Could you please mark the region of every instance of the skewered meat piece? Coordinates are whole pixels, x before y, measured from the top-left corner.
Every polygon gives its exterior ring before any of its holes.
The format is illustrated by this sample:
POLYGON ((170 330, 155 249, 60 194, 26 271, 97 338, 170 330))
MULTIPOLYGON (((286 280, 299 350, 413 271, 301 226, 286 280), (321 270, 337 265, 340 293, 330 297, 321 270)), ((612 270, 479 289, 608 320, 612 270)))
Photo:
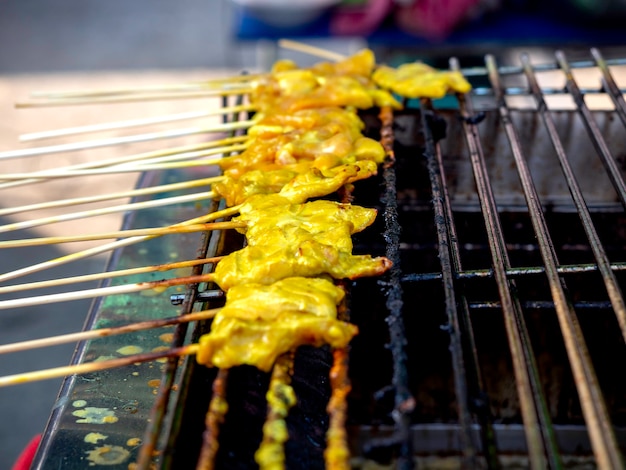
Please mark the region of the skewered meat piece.
POLYGON ((410 63, 402 65, 395 69, 387 66, 379 66, 374 72, 372 78, 377 85, 407 98, 441 98, 449 91, 464 93, 470 92, 471 86, 459 71, 439 71, 423 63, 410 63))
POLYGON ((197 360, 200 364, 225 368, 246 364, 254 366, 268 372, 279 355, 304 344, 318 346, 328 344, 334 347, 344 347, 357 332, 357 326, 337 320, 336 305, 343 299, 344 291, 325 279, 292 277, 284 279, 271 285, 249 284, 235 286, 229 291, 226 304, 214 318, 210 333, 200 337, 197 360))
POLYGON ((401 104, 386 91, 378 88, 370 79, 375 63, 373 52, 364 50, 346 59, 335 63, 323 62, 309 69, 299 69, 293 62, 283 61, 274 67, 272 73, 253 83, 254 90, 251 96, 251 101, 260 110, 280 110, 286 112, 291 112, 303 109, 330 106, 351 107, 366 109, 375 106, 389 106, 395 109, 401 108, 401 104))
POLYGON ((214 273, 215 282, 226 292, 235 285, 250 283, 270 284, 285 278, 297 276, 310 277, 328 274, 337 279, 355 279, 361 277, 381 275, 390 268, 391 262, 385 257, 373 258, 369 255, 353 255, 349 252, 341 251, 334 246, 321 243, 311 239, 309 234, 305 234, 302 241, 297 239, 291 240, 288 245, 276 246, 260 245, 248 246, 227 256, 219 262, 214 273))
POLYGON ((313 166, 323 169, 343 163, 348 163, 364 159, 369 159, 381 163, 384 159, 384 151, 379 142, 365 137, 361 133, 363 124, 355 112, 334 108, 325 108, 320 110, 308 110, 292 114, 271 114, 259 120, 258 124, 249 129, 251 140, 245 151, 239 155, 225 158, 219 163, 225 174, 235 177, 240 177, 250 170, 270 170, 306 161, 303 168, 292 168, 299 173, 306 167, 313 166))
POLYGON ((212 189, 226 199, 228 206, 240 204, 257 195, 274 195, 273 200, 267 200, 268 205, 296 203, 302 203, 311 198, 325 196, 334 192, 344 185, 369 177, 377 173, 377 163, 367 160, 354 164, 341 165, 324 170, 313 167, 302 173, 285 169, 280 169, 268 171, 257 170, 248 172, 240 178, 232 178, 229 174, 220 182, 214 184, 212 189))
POLYGON ((351 252, 352 246, 351 235, 363 230, 374 222, 377 211, 354 205, 321 200, 301 204, 267 207, 260 209, 253 203, 246 203, 240 210, 241 215, 233 220, 247 223, 247 228, 237 230, 245 234, 249 245, 281 245, 297 237, 304 239, 307 233, 318 242, 335 246, 342 251, 351 252))

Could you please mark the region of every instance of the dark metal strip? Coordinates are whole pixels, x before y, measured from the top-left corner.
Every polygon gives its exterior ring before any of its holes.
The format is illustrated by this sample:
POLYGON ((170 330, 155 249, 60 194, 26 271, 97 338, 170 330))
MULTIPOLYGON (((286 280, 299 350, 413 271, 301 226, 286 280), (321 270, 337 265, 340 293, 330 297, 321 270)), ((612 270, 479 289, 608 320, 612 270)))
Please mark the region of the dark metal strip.
MULTIPOLYGON (((580 301, 572 304, 575 309, 597 309, 601 310, 606 309, 611 309, 612 305, 609 301, 580 301)), ((526 309, 554 309, 556 304, 552 301, 528 301, 522 302, 522 306, 526 309)), ((501 303, 497 301, 478 301, 469 303, 470 308, 475 309, 501 309, 501 303)))
MULTIPOLYGON (((575 274, 593 272, 598 270, 597 264, 580 264, 578 265, 562 265, 556 267, 559 274, 575 274)), ((545 268, 537 266, 535 267, 512 267, 506 270, 507 277, 521 277, 527 275, 535 275, 545 273, 545 268)), ((442 273, 419 273, 405 274, 402 278, 402 282, 415 282, 437 280, 442 278, 442 273)), ((482 269, 480 270, 473 270, 461 271, 456 274, 458 279, 470 279, 493 278, 493 270, 482 269)), ((611 263, 609 266, 612 271, 626 271, 626 263, 621 262, 611 263)))
POLYGON ((471 162, 484 220, 486 227, 492 259, 493 271, 502 305, 504 321, 511 354, 516 383, 529 453, 532 468, 543 468, 547 466, 546 455, 558 456, 551 434, 551 426, 539 377, 535 358, 530 345, 530 341, 514 281, 507 278, 506 271, 511 268, 494 197, 489 179, 476 124, 470 120, 474 114, 471 105, 463 95, 457 95, 471 162))
MULTIPOLYGON (((486 67, 472 67, 460 69, 465 77, 477 76, 486 76, 488 72, 486 67)), ((514 66, 503 66, 499 67, 498 72, 501 75, 517 75, 523 73, 523 67, 512 65, 514 66)), ((561 67, 556 63, 545 63, 543 64, 539 64, 534 67, 536 71, 540 72, 547 71, 557 70, 561 67)), ((592 61, 578 61, 570 63, 570 68, 574 69, 581 68, 591 68, 595 67, 595 63, 592 61)), ((617 65, 626 65, 626 58, 620 58, 616 59, 610 59, 606 61, 606 64, 610 66, 617 65)))
MULTIPOLYGON (((545 265, 547 278, 555 305, 555 309, 560 325, 575 381, 580 403, 590 435, 595 455, 601 468, 621 468, 622 461, 612 429, 609 417, 578 319, 574 310, 564 281, 557 272, 558 259, 553 245, 535 186, 523 153, 522 147, 512 122, 502 89, 495 59, 492 55, 487 55, 486 60, 490 80, 496 94, 500 114, 515 161, 543 261, 545 265)), ((550 459, 553 465, 560 465, 560 460, 555 462, 550 459)))
POLYGON ((626 340, 626 306, 624 298, 614 273, 611 268, 609 260, 594 225, 582 192, 568 159, 551 115, 548 111, 529 59, 528 55, 522 55, 521 59, 530 87, 537 102, 538 110, 544 121, 557 155, 568 186, 576 207, 592 251, 597 262, 598 269, 602 276, 610 299, 613 304, 614 310, 624 337, 626 340))
POLYGON ((454 386, 457 397, 460 431, 460 437, 463 459, 463 463, 466 468, 476 468, 476 448, 474 444, 471 428, 472 421, 468 406, 467 376, 463 353, 461 323, 457 306, 457 296, 455 290, 455 279, 450 251, 452 240, 448 227, 451 220, 451 213, 446 213, 444 201, 446 197, 443 192, 444 185, 437 156, 441 154, 435 142, 429 116, 433 117, 431 100, 424 99, 421 103, 421 113, 422 129, 425 139, 425 145, 424 156, 426 160, 431 184, 432 200, 438 243, 439 258, 442 271, 442 284, 444 291, 446 313, 448 320, 448 332, 450 336, 450 349, 453 368, 454 386))
POLYGON ((616 112, 625 126, 626 126, 626 102, 623 97, 624 90, 621 90, 617 85, 610 71, 607 63, 604 59, 599 50, 593 47, 590 51, 598 67, 602 73, 603 78, 602 79, 604 89, 610 96, 614 104, 616 112))
POLYGON ((584 97, 575 80, 572 73, 571 67, 568 63, 564 53, 558 50, 555 54, 558 62, 566 77, 566 86, 573 98, 584 124, 595 147, 604 164, 613 185, 623 206, 626 208, 626 184, 616 160, 609 149, 595 120, 591 112, 584 101, 584 97))
POLYGON ((390 109, 384 107, 381 111, 381 141, 388 155, 388 161, 384 166, 383 175, 384 185, 384 192, 383 196, 385 225, 384 238, 387 244, 386 249, 386 257, 392 261, 393 265, 389 271, 386 307, 390 313, 386 319, 388 325, 390 337, 390 349, 393 361, 392 383, 395 393, 395 407, 393 415, 397 430, 395 442, 399 447, 399 453, 397 461, 397 468, 401 470, 413 469, 413 455, 410 436, 410 414, 416 404, 410 392, 408 378, 407 357, 405 349, 407 342, 402 314, 403 302, 403 293, 401 283, 400 249, 399 247, 401 230, 398 219, 396 184, 396 173, 393 163, 395 159, 392 148, 393 142, 393 115, 390 109))

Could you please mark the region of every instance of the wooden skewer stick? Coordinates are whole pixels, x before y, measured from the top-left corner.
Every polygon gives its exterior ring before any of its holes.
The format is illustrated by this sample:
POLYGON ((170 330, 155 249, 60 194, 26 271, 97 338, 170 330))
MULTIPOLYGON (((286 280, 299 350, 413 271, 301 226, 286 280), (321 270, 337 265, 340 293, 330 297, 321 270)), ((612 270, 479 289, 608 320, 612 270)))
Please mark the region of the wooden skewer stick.
POLYGON ((285 39, 278 40, 279 47, 316 56, 322 58, 335 61, 345 60, 346 56, 329 50, 309 45, 301 42, 285 39))
POLYGON ((85 97, 106 95, 144 93, 151 92, 186 91, 205 89, 208 87, 228 85, 235 83, 251 81, 257 79, 261 75, 239 75, 222 78, 216 78, 207 80, 173 84, 147 85, 139 87, 127 88, 92 89, 61 91, 34 91, 29 94, 35 98, 47 98, 52 99, 74 97, 85 97))
POLYGON ((89 97, 93 98, 110 96, 155 93, 190 92, 204 91, 218 89, 223 89, 224 85, 232 85, 235 81, 227 82, 221 82, 198 81, 194 82, 154 85, 145 85, 140 87, 128 88, 92 89, 61 91, 41 91, 31 92, 30 96, 34 98, 49 99, 85 98, 89 97))
POLYGON ((195 284, 203 282, 210 282, 214 280, 214 275, 211 273, 200 275, 183 277, 156 281, 152 281, 98 288, 59 293, 0 301, 0 310, 4 310, 39 305, 77 300, 113 295, 117 295, 138 292, 152 289, 159 290, 165 289, 169 287, 187 284, 195 284))
POLYGON ((60 335, 2 345, 0 345, 0 354, 12 353, 47 347, 97 338, 101 338, 133 332, 141 331, 175 325, 188 322, 206 320, 214 317, 221 309, 216 309, 206 310, 189 314, 161 319, 145 321, 117 327, 104 328, 60 335))
POLYGON ((81 283, 132 275, 186 268, 203 264, 216 263, 223 259, 223 255, 215 257, 184 261, 132 268, 121 270, 96 273, 92 274, 61 278, 6 286, 0 287, 0 294, 12 293, 20 291, 42 288, 57 287, 63 285, 81 283))
MULTIPOLYGON (((236 154, 249 148, 250 140, 237 145, 232 145, 193 152, 182 153, 142 160, 135 162, 130 162, 115 166, 114 168, 130 168, 134 167, 143 168, 144 165, 158 165, 164 163, 188 160, 220 154, 236 154)), ((216 165, 221 166, 223 157, 220 157, 213 159, 211 165, 216 165)))
POLYGON ((38 210, 72 206, 110 200, 162 193, 172 191, 208 186, 213 182, 212 178, 203 178, 179 183, 175 183, 125 191, 104 194, 100 195, 50 201, 39 203, 0 209, 0 216, 4 216, 16 213, 21 213, 38 210))
POLYGON ((237 106, 211 109, 207 111, 197 111, 157 116, 148 118, 112 122, 90 125, 24 134, 19 137, 19 140, 24 142, 73 135, 97 132, 166 123, 185 120, 197 119, 211 116, 235 113, 253 110, 252 105, 247 104, 237 106))
POLYGON ((0 241, 0 249, 9 248, 15 248, 57 244, 107 239, 118 239, 146 235, 154 235, 159 236, 172 234, 191 233, 204 231, 221 230, 240 228, 246 228, 246 222, 215 222, 204 224, 196 224, 177 227, 172 226, 152 228, 125 230, 99 233, 57 237, 46 237, 14 240, 0 241))
POLYGON ((79 142, 11 151, 0 152, 0 160, 28 157, 96 148, 149 141, 187 136, 198 134, 224 132, 247 128, 254 124, 255 120, 245 120, 208 126, 177 129, 127 136, 79 142))
POLYGON ((136 102, 145 101, 156 101, 186 99, 190 99, 207 98, 223 96, 245 94, 249 93, 254 90, 246 85, 240 86, 231 84, 228 88, 191 92, 166 93, 144 94, 94 97, 71 97, 54 99, 46 101, 29 101, 19 102, 15 104, 15 108, 26 108, 47 107, 73 105, 83 105, 136 102))
MULTIPOLYGON (((17 230, 66 221, 92 217, 119 212, 123 212, 184 203, 217 198, 217 194, 211 191, 205 191, 203 192, 190 194, 135 203, 126 204, 70 213, 13 223, 0 226, 0 233, 4 233, 17 230)), ((215 177, 213 182, 220 181, 223 177, 215 177)))
MULTIPOLYGON (((34 178, 35 174, 37 178, 54 179, 88 176, 116 174, 173 169, 188 168, 200 166, 217 165, 222 157, 215 157, 211 159, 185 161, 181 162, 171 162, 157 163, 153 165, 140 163, 132 165, 127 164, 103 168, 67 171, 60 171, 58 170, 21 173, 9 173, 0 175, 0 180, 9 181, 28 179, 34 178)), ((248 145, 240 144, 205 152, 212 155, 220 151, 220 153, 244 150, 248 145)))
POLYGON ((60 367, 18 374, 4 376, 0 377, 0 387, 3 387, 72 375, 89 373, 109 369, 131 365, 142 362, 148 362, 163 358, 190 355, 196 354, 200 345, 195 344, 191 344, 179 348, 175 348, 168 351, 148 353, 136 355, 115 359, 60 367))
MULTIPOLYGON (((170 155, 178 155, 182 157, 193 158, 200 155, 197 152, 219 146, 225 146, 246 141, 249 136, 236 136, 203 143, 177 147, 161 150, 96 161, 83 162, 83 163, 56 168, 55 171, 70 171, 82 169, 98 168, 124 164, 130 162, 138 162, 170 155)), ((46 181, 46 180, 37 176, 49 170, 41 170, 43 171, 33 173, 33 177, 29 179, 0 183, 0 189, 7 189, 30 184, 38 183, 46 181)))
MULTIPOLYGON (((140 236, 120 240, 96 247, 80 251, 49 260, 44 262, 35 264, 2 274, 0 274, 0 283, 23 276, 48 269, 82 259, 86 258, 127 246, 136 244, 156 237, 154 236, 140 236)), ((208 222, 234 215, 239 211, 241 205, 238 205, 185 221, 173 226, 187 225, 208 222)))

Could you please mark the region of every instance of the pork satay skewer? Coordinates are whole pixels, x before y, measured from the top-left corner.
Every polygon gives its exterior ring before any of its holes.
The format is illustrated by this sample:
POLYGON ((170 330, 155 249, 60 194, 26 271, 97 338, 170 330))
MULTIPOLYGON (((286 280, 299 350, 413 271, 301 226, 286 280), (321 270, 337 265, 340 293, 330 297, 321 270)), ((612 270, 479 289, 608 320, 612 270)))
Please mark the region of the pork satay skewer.
POLYGON ((14 293, 20 291, 61 286, 64 285, 89 282, 118 277, 157 272, 193 267, 203 264, 216 263, 220 261, 225 256, 218 256, 214 257, 198 259, 148 266, 112 271, 54 279, 4 286, 0 287, 0 294, 14 293))
MULTIPOLYGON (((95 168, 101 168, 155 158, 171 155, 184 155, 189 158, 193 158, 200 155, 198 152, 220 146, 229 146, 235 144, 244 142, 248 140, 248 136, 235 136, 198 144, 174 147, 168 149, 153 151, 101 160, 85 162, 56 168, 55 171, 68 171, 95 168)), ((30 184, 45 182, 45 179, 37 177, 38 172, 35 172, 31 178, 24 180, 0 183, 0 190, 12 188, 30 184)))
POLYGON ((14 385, 73 375, 90 373, 115 368, 132 365, 136 363, 148 362, 170 357, 177 357, 196 354, 198 348, 198 344, 191 344, 179 348, 175 348, 167 351, 155 352, 133 355, 121 358, 59 367, 5 376, 0 377, 0 387, 4 387, 14 385))
MULTIPOLYGON (((58 179, 87 176, 106 175, 152 171, 176 169, 189 168, 201 166, 216 165, 220 162, 221 157, 215 157, 210 159, 188 160, 180 162, 169 162, 158 164, 128 165, 128 164, 104 168, 89 169, 85 170, 63 171, 56 170, 20 173, 10 173, 0 174, 0 180, 6 181, 31 179, 35 177, 49 179, 58 179)), ((234 146, 230 148, 241 150, 245 148, 245 146, 234 146)))
POLYGON ((164 290, 170 287, 189 284, 196 284, 204 282, 212 282, 215 277, 212 273, 200 275, 183 277, 154 281, 150 281, 128 284, 67 292, 7 300, 0 301, 0 310, 4 310, 39 305, 77 300, 93 298, 111 295, 117 295, 144 291, 152 289, 159 291, 164 290))
MULTIPOLYGON (((217 198, 216 192, 208 191, 203 192, 146 201, 107 207, 83 211, 66 213, 60 215, 28 220, 4 225, 0 225, 0 233, 4 233, 55 223, 92 217, 119 212, 124 212, 184 203, 195 202, 204 200, 217 198)), ((219 181, 221 177, 216 177, 215 180, 219 181)))
POLYGON ((96 329, 30 340, 7 344, 0 345, 0 354, 13 353, 81 341, 101 338, 134 332, 153 329, 196 321, 206 320, 214 317, 220 309, 211 309, 178 316, 161 319, 144 321, 121 326, 96 329))
POLYGON ((199 179, 163 185, 154 186, 143 188, 92 196, 79 197, 75 198, 47 201, 46 202, 10 207, 0 209, 0 216, 10 215, 16 213, 22 213, 30 211, 58 208, 105 201, 110 200, 134 197, 161 193, 179 190, 207 186, 212 183, 212 178, 202 178, 199 179))
POLYGON ((0 160, 38 156, 59 153, 98 148, 126 144, 181 137, 200 134, 218 133, 245 129, 253 125, 255 120, 244 120, 213 125, 169 130, 142 134, 93 140, 25 149, 0 152, 0 160))
POLYGON ((175 227, 171 226, 139 229, 135 229, 70 236, 32 238, 13 240, 0 241, 0 249, 38 246, 109 239, 120 239, 143 235, 156 236, 189 233, 205 232, 215 230, 238 229, 244 228, 248 225, 244 222, 213 222, 215 223, 195 224, 175 227))
MULTIPOLYGON (((66 255, 54 259, 15 270, 0 275, 0 283, 23 276, 55 267, 75 261, 135 244, 154 238, 156 236, 140 236, 136 237, 131 237, 66 255)), ((231 216, 237 213, 241 206, 235 206, 228 208, 172 225, 177 226, 204 223, 231 216)))

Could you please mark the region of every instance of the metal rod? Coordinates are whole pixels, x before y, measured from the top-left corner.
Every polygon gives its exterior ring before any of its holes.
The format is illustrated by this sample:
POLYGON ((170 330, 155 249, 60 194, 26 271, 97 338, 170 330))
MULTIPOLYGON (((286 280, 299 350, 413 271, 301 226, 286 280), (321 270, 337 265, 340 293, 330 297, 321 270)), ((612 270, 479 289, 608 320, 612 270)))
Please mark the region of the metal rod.
MULTIPOLYGON (((575 309, 610 309, 612 305, 610 301, 580 301, 572 304, 575 309)), ((552 301, 527 301, 522 303, 522 306, 526 309, 554 309, 556 304, 552 301)), ((478 301, 468 303, 471 309, 501 309, 501 303, 497 301, 478 301)))
MULTIPOLYGON (((461 69, 462 74, 467 77, 474 76, 486 76, 488 72, 486 67, 479 66, 477 67, 465 68, 461 69)), ((501 75, 518 75, 523 73, 523 67, 517 66, 500 66, 497 72, 501 75)), ((534 69, 539 72, 558 70, 559 66, 556 62, 548 63, 535 65, 534 69)), ((570 63, 570 68, 574 69, 583 68, 593 68, 595 65, 593 61, 588 60, 586 61, 579 61, 570 63)), ((626 65, 626 58, 620 58, 616 59, 610 59, 606 61, 606 65, 626 65)))
POLYGON ((397 468, 401 470, 413 469, 413 456, 410 437, 410 414, 414 408, 415 401, 410 392, 408 380, 407 356, 405 349, 407 342, 402 315, 403 295, 400 279, 401 275, 399 241, 400 243, 400 226, 398 221, 396 187, 396 175, 394 165, 395 157, 393 153, 393 113, 389 107, 383 107, 380 114, 381 124, 381 142, 386 151, 388 162, 384 165, 383 178, 385 186, 383 199, 385 227, 384 238, 387 242, 386 251, 387 258, 391 260, 393 264, 389 272, 390 285, 387 291, 387 297, 386 304, 389 314, 386 320, 388 324, 390 336, 390 349, 393 361, 392 384, 394 388, 395 396, 394 418, 397 428, 397 444, 399 448, 399 453, 397 461, 397 468))
POLYGON ((541 254, 546 270, 546 275, 554 302, 556 311, 579 397, 580 403, 599 468, 621 468, 623 464, 604 401, 578 320, 567 292, 564 280, 560 277, 556 268, 558 260, 532 177, 524 156, 520 140, 514 127, 501 88, 500 81, 494 56, 488 55, 486 61, 490 80, 496 94, 500 115, 515 161, 541 254))
POLYGON ((621 90, 617 85, 612 75, 606 62, 600 52, 597 48, 592 48, 590 51, 599 69, 602 73, 602 81, 604 90, 608 93, 615 106, 615 110, 624 125, 626 126, 626 102, 623 97, 624 90, 621 90))
MULTIPOLYGON (((597 264, 580 264, 578 265, 562 265, 557 267, 558 274, 572 274, 594 272, 598 270, 597 264)), ((536 266, 534 267, 512 267, 506 270, 506 277, 519 277, 527 275, 534 275, 546 273, 544 266, 536 266)), ((442 274, 437 271, 432 273, 419 273, 405 274, 402 278, 402 282, 416 282, 438 280, 442 279, 442 274)), ((470 279, 493 278, 493 269, 478 269, 476 270, 467 270, 456 273, 457 279, 470 279)), ((626 271, 626 263, 622 262, 610 263, 610 269, 614 271, 626 271)))
POLYGON ((571 68, 567 61, 565 55, 561 50, 555 53, 558 62, 566 77, 566 87, 572 96, 593 144, 605 167, 612 183, 623 206, 626 208, 626 184, 616 160, 609 149, 595 120, 591 112, 585 102, 582 94, 573 76, 571 68))
POLYGON ((626 340, 626 304, 617 280, 612 270, 608 257, 593 223, 593 221, 582 192, 570 164, 550 113, 548 112, 529 59, 528 55, 522 55, 521 60, 530 86, 538 106, 538 110, 544 121, 557 155, 568 186, 576 207, 592 251, 597 262, 598 269, 602 276, 609 297, 613 305, 624 339, 626 340))
POLYGON ((429 117, 432 113, 430 100, 423 99, 421 103, 422 128, 425 139, 424 159, 426 159, 431 186, 432 198, 438 243, 438 251, 442 272, 442 286, 444 290, 445 306, 448 322, 450 338, 450 349, 452 358, 454 383, 461 431, 460 436, 463 464, 463 468, 477 468, 476 456, 477 451, 472 438, 472 421, 468 406, 469 402, 467 386, 467 376, 462 345, 462 334, 457 306, 457 295, 455 291, 455 280, 450 250, 451 236, 447 227, 451 214, 445 212, 444 203, 445 196, 441 190, 444 186, 442 176, 439 172, 440 168, 437 158, 438 153, 429 117))
POLYGON ((458 94, 459 106, 463 120, 463 124, 475 180, 488 238, 494 274, 503 308, 504 322, 510 349, 529 454, 529 458, 532 468, 543 468, 547 467, 546 455, 551 455, 553 459, 558 459, 558 454, 553 441, 550 436, 550 420, 546 410, 545 399, 542 391, 535 360, 514 281, 507 278, 506 271, 510 269, 510 263, 493 193, 490 184, 485 161, 479 138, 477 126, 469 119, 473 114, 471 103, 466 101, 464 96, 458 94))

